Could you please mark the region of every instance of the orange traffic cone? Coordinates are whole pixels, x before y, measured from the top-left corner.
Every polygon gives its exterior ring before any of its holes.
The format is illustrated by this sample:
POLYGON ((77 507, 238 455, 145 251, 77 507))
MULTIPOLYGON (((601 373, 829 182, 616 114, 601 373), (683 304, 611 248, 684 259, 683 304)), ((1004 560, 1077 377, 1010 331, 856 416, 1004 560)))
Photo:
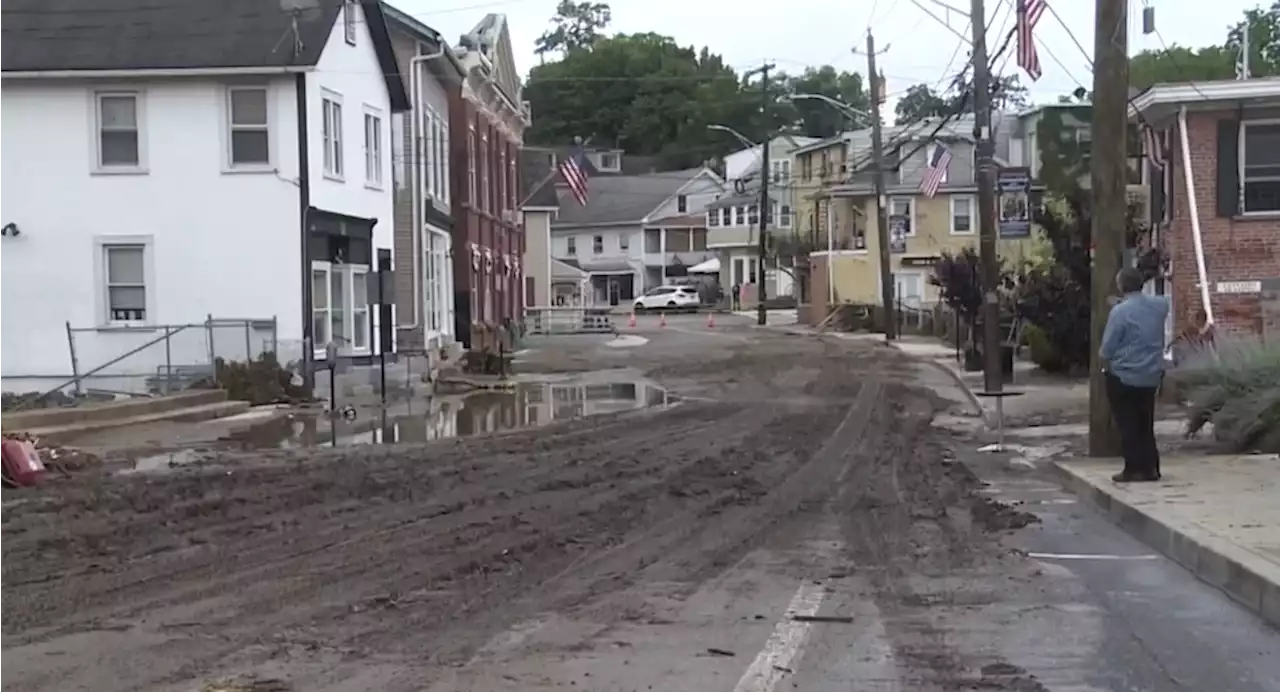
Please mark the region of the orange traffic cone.
POLYGON ((666 315, 664 311, 660 316, 659 327, 665 328, 667 325, 666 315))
POLYGON ((709 330, 715 328, 714 313, 712 312, 708 312, 707 320, 706 322, 706 326, 709 330))
POLYGON ((630 312, 628 323, 628 327, 633 329, 637 326, 636 317, 634 310, 630 312))

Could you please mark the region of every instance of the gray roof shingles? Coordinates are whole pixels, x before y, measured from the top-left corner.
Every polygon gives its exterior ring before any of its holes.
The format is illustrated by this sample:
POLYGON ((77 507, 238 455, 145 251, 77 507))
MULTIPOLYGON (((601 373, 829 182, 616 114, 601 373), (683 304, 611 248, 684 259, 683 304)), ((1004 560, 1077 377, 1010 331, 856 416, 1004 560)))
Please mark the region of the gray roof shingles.
POLYGON ((698 168, 670 172, 631 176, 601 176, 591 178, 588 183, 588 203, 585 207, 579 204, 566 186, 555 186, 558 198, 559 214, 552 226, 589 225, 619 223, 639 223, 705 169, 698 168))
MULTIPOLYGON (((342 8, 342 0, 78 0, 6 0, 0 12, 0 60, 4 73, 29 72, 315 66, 342 8), (296 37, 292 28, 297 17, 296 37)), ((387 85, 393 111, 407 110, 408 98, 396 65, 380 0, 360 0, 387 85)))

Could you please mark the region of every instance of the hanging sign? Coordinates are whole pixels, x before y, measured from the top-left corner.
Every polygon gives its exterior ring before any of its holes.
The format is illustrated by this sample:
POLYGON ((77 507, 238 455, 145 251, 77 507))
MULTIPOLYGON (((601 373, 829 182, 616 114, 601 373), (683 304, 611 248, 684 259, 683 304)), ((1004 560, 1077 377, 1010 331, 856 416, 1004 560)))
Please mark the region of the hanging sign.
POLYGON ((1031 181, 1030 170, 1025 167, 1008 167, 998 170, 996 179, 999 237, 1004 238, 1028 238, 1031 234, 1031 212, 1030 195, 1031 181))
POLYGON ((906 238, 907 228, 907 217, 903 215, 894 215, 889 217, 890 243, 890 249, 891 253, 905 253, 907 248, 907 242, 906 238))

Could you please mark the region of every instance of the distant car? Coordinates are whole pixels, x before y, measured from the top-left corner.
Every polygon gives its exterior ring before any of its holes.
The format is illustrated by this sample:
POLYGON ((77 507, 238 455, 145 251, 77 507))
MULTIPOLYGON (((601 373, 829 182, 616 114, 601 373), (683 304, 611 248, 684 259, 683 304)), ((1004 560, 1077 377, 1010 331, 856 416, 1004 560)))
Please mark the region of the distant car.
POLYGON ((663 309, 668 310, 695 309, 700 305, 701 301, 697 288, 692 286, 686 286, 664 285, 650 290, 635 300, 634 305, 634 310, 663 309))

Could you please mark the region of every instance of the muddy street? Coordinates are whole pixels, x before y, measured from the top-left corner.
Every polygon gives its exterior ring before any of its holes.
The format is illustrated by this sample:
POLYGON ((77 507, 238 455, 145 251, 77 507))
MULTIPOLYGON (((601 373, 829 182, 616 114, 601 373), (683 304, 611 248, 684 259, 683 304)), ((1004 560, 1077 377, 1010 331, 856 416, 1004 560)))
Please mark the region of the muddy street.
MULTIPOLYGON (((610 348, 590 339, 543 344, 520 356, 524 372, 627 367, 663 385, 677 403, 564 421, 526 430, 432 442, 240 451, 177 470, 126 475, 86 472, 14 499, 8 494, 2 522, 5 690, 193 691, 215 681, 240 680, 246 689, 341 692, 364 690, 822 690, 1087 689, 1053 685, 1035 643, 1061 632, 1072 657, 1095 645, 1079 612, 1047 606, 1043 570, 1000 541, 1031 517, 991 502, 928 424, 944 402, 914 386, 921 367, 885 346, 791 335, 734 323, 709 333, 676 321, 633 348, 610 348), (1003 633, 1023 612, 1037 612, 1017 636, 1003 633)), ((1074 668, 1055 662, 1050 668, 1070 681, 1074 668)))

